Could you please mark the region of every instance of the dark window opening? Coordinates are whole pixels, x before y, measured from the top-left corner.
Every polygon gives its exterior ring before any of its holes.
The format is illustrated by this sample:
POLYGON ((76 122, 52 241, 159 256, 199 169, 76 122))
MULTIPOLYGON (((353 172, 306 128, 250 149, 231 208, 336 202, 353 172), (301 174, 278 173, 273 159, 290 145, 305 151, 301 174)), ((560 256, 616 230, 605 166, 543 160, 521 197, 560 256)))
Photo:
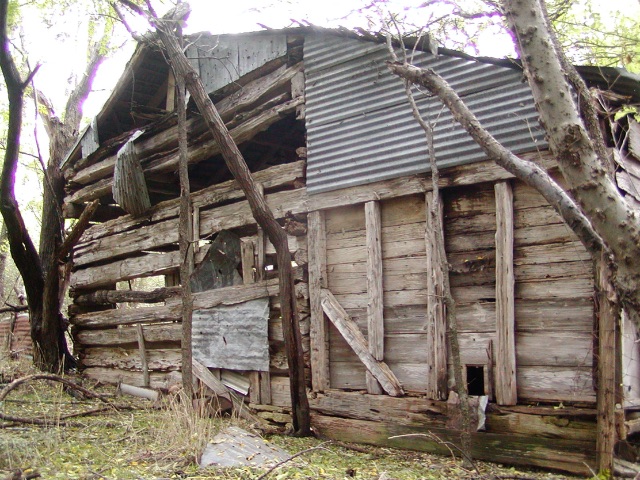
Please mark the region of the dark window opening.
POLYGON ((468 395, 473 396, 480 396, 485 395, 484 368, 484 366, 476 366, 466 365, 466 375, 467 389, 468 395))

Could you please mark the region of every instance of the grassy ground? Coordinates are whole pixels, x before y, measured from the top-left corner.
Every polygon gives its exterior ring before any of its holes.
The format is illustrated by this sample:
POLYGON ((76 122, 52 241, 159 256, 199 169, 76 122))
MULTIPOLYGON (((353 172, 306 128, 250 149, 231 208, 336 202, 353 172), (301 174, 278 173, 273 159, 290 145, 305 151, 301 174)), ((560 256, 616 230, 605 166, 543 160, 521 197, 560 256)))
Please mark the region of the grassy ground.
MULTIPOLYGON (((150 402, 124 397, 109 398, 111 402, 127 409, 117 410, 110 408, 97 414, 68 419, 64 426, 61 415, 105 407, 99 400, 79 400, 64 392, 60 384, 40 382, 19 387, 9 395, 0 408, 4 414, 47 420, 47 427, 5 423, 0 430, 0 478, 10 478, 15 471, 22 470, 22 479, 38 473, 42 478, 81 479, 162 479, 177 478, 204 479, 256 479, 265 473, 264 469, 239 468, 229 469, 198 469, 197 458, 207 442, 221 429, 230 424, 235 424, 247 429, 251 427, 234 418, 198 418, 177 401, 166 401, 162 409, 152 408, 150 402)), ((461 462, 452 458, 389 449, 328 443, 312 438, 304 439, 273 435, 267 438, 291 454, 312 449, 268 474, 267 479, 437 479, 504 478, 561 479, 566 477, 545 473, 526 472, 491 464, 477 463, 482 477, 476 472, 463 468, 461 462)), ((5 383, 17 374, 11 363, 1 362, 0 367, 0 383, 5 383)), ((105 388, 102 393, 114 393, 114 388, 105 388)))

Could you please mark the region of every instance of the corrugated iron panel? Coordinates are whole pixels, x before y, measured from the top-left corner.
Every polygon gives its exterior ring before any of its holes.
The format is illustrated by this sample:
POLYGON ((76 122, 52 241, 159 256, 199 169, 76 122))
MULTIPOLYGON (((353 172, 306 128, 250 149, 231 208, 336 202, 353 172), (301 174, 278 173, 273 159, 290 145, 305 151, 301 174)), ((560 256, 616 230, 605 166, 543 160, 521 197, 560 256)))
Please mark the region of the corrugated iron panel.
POLYGON ((286 55, 287 51, 286 34, 274 34, 272 35, 260 35, 253 37, 246 35, 201 35, 196 41, 194 46, 189 49, 188 54, 191 59, 198 58, 200 75, 208 93, 212 93, 265 64, 269 61, 286 55))
MULTIPOLYGON (((425 134, 414 120, 405 95, 402 82, 389 72, 385 63, 389 57, 385 46, 346 38, 314 36, 305 41, 306 86, 306 114, 308 146, 307 188, 311 192, 319 192, 429 171, 425 134)), ((508 68, 419 52, 414 59, 414 64, 434 69, 455 88, 486 127, 506 146, 517 152, 529 151, 546 145, 528 85, 521 83, 521 73, 508 68)), ((416 97, 423 116, 435 123, 434 140, 438 162, 443 168, 482 160, 487 157, 437 100, 420 93, 416 97)))

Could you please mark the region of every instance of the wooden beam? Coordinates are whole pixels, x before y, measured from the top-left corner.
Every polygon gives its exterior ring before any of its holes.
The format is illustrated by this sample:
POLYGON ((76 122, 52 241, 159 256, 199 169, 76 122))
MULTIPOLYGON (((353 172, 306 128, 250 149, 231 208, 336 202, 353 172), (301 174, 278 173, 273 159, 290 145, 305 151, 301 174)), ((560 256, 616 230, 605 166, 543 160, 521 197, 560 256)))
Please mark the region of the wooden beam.
POLYGON ((164 287, 148 291, 118 290, 99 290, 91 293, 78 295, 74 300, 74 303, 80 305, 107 305, 116 303, 131 302, 156 303, 163 302, 168 299, 179 296, 181 291, 180 287, 164 287))
MULTIPOLYGON (((256 280, 259 281, 264 280, 265 276, 266 256, 266 244, 267 238, 263 229, 259 225, 257 228, 257 237, 255 253, 256 257, 255 265, 256 267, 256 280)), ((256 186, 260 196, 264 197, 264 186, 259 182, 256 186)))
POLYGON ((326 236, 324 212, 315 211, 308 214, 308 233, 307 237, 309 262, 308 264, 309 278, 310 314, 310 357, 312 381, 312 390, 317 391, 324 391, 330 388, 328 328, 322 307, 321 289, 327 287, 326 252, 326 236))
POLYGON ((513 193, 509 181, 495 183, 496 213, 496 344, 496 382, 495 391, 497 403, 501 405, 515 405, 517 401, 515 336, 515 285, 513 255, 513 193))
POLYGON ((254 270, 255 258, 254 260, 255 245, 252 239, 242 239, 241 244, 241 255, 242 269, 243 283, 246 284, 255 283, 254 270))
POLYGON ((343 337, 353 350, 367 369, 376 379, 387 393, 392 396, 400 396, 404 394, 401 384, 386 363, 377 360, 370 354, 367 342, 357 325, 350 317, 328 289, 321 289, 321 296, 322 298, 321 303, 324 311, 343 337))
MULTIPOLYGON (((368 347, 369 353, 377 360, 381 362, 384 358, 384 351, 383 280, 382 251, 381 237, 382 235, 380 202, 375 201, 365 203, 366 246, 367 250, 367 303, 368 347)), ((367 391, 372 394, 383 394, 382 387, 368 370, 366 374, 367 391)))
POLYGON ((150 387, 150 382, 149 369, 148 365, 146 348, 144 336, 143 328, 141 324, 137 324, 136 329, 138 345, 141 361, 143 373, 143 381, 145 387, 150 387))
POLYGON ((615 417, 616 395, 616 368, 617 356, 616 325, 618 321, 618 311, 609 299, 615 298, 610 281, 610 272, 607 267, 608 261, 603 254, 603 258, 596 266, 598 305, 598 343, 597 382, 597 444, 596 448, 598 472, 612 478, 614 453, 614 448, 616 441, 616 421, 615 417))
MULTIPOLYGON (((433 192, 427 192, 425 196, 426 218, 426 230, 425 234, 426 252, 427 294, 427 351, 429 366, 428 372, 427 397, 434 400, 442 400, 447 398, 447 369, 446 316, 444 298, 444 276, 449 274, 443 271, 444 259, 441 258, 440 250, 437 246, 439 232, 434 229, 434 222, 431 214, 433 202, 433 192)), ((443 225, 442 218, 443 218, 442 199, 440 198, 438 204, 441 210, 437 213, 440 217, 439 225, 443 225)))
MULTIPOLYGON (((238 144, 245 142, 283 118, 283 116, 292 112, 302 103, 303 99, 294 99, 264 111, 256 112, 257 114, 230 130, 231 137, 238 144)), ((65 198, 65 203, 83 203, 107 195, 111 190, 113 183, 112 178, 103 178, 97 182, 87 185, 65 198)), ((220 153, 220 147, 214 139, 209 139, 198 144, 189 146, 189 163, 194 164, 220 153)), ((178 153, 173 151, 158 159, 154 159, 149 164, 143 160, 143 172, 156 173, 169 172, 177 166, 178 160, 178 153)), ((108 170, 113 171, 111 166, 108 170)))

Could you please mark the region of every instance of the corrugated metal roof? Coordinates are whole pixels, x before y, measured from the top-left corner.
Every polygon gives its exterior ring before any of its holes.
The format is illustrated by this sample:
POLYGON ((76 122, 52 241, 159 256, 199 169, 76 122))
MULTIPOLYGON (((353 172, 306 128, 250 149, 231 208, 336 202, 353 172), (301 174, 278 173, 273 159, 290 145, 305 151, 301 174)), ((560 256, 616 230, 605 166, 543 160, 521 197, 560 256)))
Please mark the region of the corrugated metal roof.
MULTIPOLYGON (((422 172, 429 171, 425 134, 413 118, 401 81, 389 72, 385 63, 390 58, 386 46, 347 38, 319 35, 307 37, 305 44, 306 86, 306 112, 308 155, 307 186, 309 192, 327 191, 422 172)), ((446 56, 436 56, 418 51, 412 63, 425 68, 432 68, 445 78, 464 99, 484 125, 505 145, 517 152, 529 151, 546 146, 528 85, 521 82, 522 74, 513 69, 446 56)), ((420 92, 415 98, 424 117, 435 123, 434 140, 438 162, 443 168, 483 160, 487 157, 436 99, 420 92)))
POLYGON ((257 35, 254 37, 246 35, 219 35, 201 34, 189 48, 187 54, 193 64, 197 62, 201 78, 208 93, 212 93, 236 80, 270 61, 283 56, 287 54, 287 39, 286 34, 257 35))

